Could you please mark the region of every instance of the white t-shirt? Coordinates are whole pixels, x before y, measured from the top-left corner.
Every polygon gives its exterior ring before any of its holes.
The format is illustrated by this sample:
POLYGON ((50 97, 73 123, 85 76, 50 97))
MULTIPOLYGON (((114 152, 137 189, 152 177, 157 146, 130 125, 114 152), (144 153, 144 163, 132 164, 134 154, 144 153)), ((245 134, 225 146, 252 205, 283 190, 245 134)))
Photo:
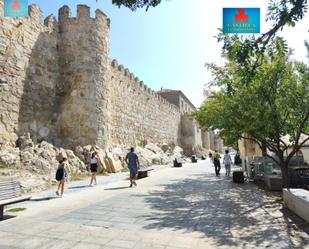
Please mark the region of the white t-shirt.
POLYGON ((95 156, 94 158, 91 158, 91 164, 97 164, 97 160, 95 156))
POLYGON ((229 154, 225 154, 224 157, 223 162, 224 160, 224 164, 228 165, 232 163, 232 160, 230 155, 229 154))

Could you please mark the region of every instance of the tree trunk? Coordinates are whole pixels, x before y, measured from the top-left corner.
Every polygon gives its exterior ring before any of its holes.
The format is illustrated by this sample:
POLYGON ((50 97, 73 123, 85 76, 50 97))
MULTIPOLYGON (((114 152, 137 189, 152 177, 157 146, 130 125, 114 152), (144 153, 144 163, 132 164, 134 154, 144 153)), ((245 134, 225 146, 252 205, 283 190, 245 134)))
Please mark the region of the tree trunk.
POLYGON ((284 164, 281 164, 280 167, 281 167, 282 175, 282 187, 285 188, 289 188, 290 184, 288 170, 288 166, 284 164))
POLYGON ((262 154, 263 156, 267 156, 267 147, 265 143, 262 143, 262 148, 261 146, 262 154))

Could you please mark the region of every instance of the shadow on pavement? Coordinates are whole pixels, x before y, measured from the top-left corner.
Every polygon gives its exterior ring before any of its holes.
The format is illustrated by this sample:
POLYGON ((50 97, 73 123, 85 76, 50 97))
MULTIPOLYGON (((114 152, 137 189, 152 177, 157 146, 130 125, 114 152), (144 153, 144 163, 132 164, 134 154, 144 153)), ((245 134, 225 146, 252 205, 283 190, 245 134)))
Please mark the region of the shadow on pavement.
POLYGON ((18 247, 6 245, 0 245, 0 249, 21 249, 18 247))
POLYGON ((52 196, 46 196, 42 197, 33 197, 29 200, 32 201, 46 201, 59 198, 60 197, 52 196))
POLYGON ((79 186, 73 186, 67 188, 69 189, 78 189, 91 187, 88 185, 77 185, 79 186))
POLYGON ((264 207, 275 205, 270 198, 266 198, 264 192, 252 184, 234 184, 231 179, 223 176, 217 177, 202 175, 194 175, 193 179, 187 178, 187 179, 160 186, 163 190, 152 191, 144 196, 146 202, 155 212, 144 217, 149 223, 143 227, 146 229, 154 229, 158 230, 166 228, 171 228, 175 230, 184 230, 188 232, 200 232, 202 238, 210 238, 218 245, 227 245, 244 247, 253 245, 262 248, 268 247, 273 248, 291 248, 291 243, 289 237, 275 217, 268 212, 264 207))
POLYGON ((130 188, 131 187, 125 186, 127 187, 121 187, 109 188, 103 189, 106 190, 118 190, 130 188))
MULTIPOLYGON (((16 216, 10 215, 4 215, 3 218, 0 218, 0 222, 3 221, 13 218, 17 217, 16 216)), ((1 246, 0 248, 1 249, 1 246)))

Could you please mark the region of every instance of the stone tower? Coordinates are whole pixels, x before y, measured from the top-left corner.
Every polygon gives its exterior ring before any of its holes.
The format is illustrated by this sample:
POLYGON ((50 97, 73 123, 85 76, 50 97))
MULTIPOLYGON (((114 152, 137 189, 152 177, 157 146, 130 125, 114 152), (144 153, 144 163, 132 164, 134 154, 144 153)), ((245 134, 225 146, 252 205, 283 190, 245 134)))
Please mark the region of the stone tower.
POLYGON ((110 46, 109 41, 110 21, 104 13, 99 10, 96 11, 95 18, 90 18, 90 8, 85 5, 77 5, 77 17, 72 17, 70 8, 64 5, 59 11, 59 42, 58 46, 59 54, 60 81, 59 92, 61 96, 59 106, 58 127, 58 135, 62 142, 68 145, 87 144, 96 144, 102 146, 107 144, 108 128, 106 120, 109 120, 110 111, 108 79, 110 63, 110 46))

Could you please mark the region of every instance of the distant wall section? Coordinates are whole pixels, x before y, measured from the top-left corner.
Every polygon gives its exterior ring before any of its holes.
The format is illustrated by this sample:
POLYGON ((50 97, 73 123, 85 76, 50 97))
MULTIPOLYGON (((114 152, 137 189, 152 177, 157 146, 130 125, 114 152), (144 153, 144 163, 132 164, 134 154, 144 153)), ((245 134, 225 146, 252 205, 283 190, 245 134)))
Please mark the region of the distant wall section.
POLYGON ((181 145, 184 150, 185 155, 192 155, 194 152, 194 148, 197 146, 203 147, 202 135, 202 131, 201 130, 198 126, 197 121, 193 119, 187 114, 183 114, 181 117, 181 145))
POLYGON ((112 94, 110 98, 112 109, 112 114, 110 122, 111 129, 109 142, 113 145, 134 146, 145 141, 157 143, 167 143, 172 142, 177 144, 180 126, 180 113, 179 108, 171 104, 157 94, 131 73, 121 65, 118 65, 117 61, 114 60, 111 64, 111 90, 112 94))

